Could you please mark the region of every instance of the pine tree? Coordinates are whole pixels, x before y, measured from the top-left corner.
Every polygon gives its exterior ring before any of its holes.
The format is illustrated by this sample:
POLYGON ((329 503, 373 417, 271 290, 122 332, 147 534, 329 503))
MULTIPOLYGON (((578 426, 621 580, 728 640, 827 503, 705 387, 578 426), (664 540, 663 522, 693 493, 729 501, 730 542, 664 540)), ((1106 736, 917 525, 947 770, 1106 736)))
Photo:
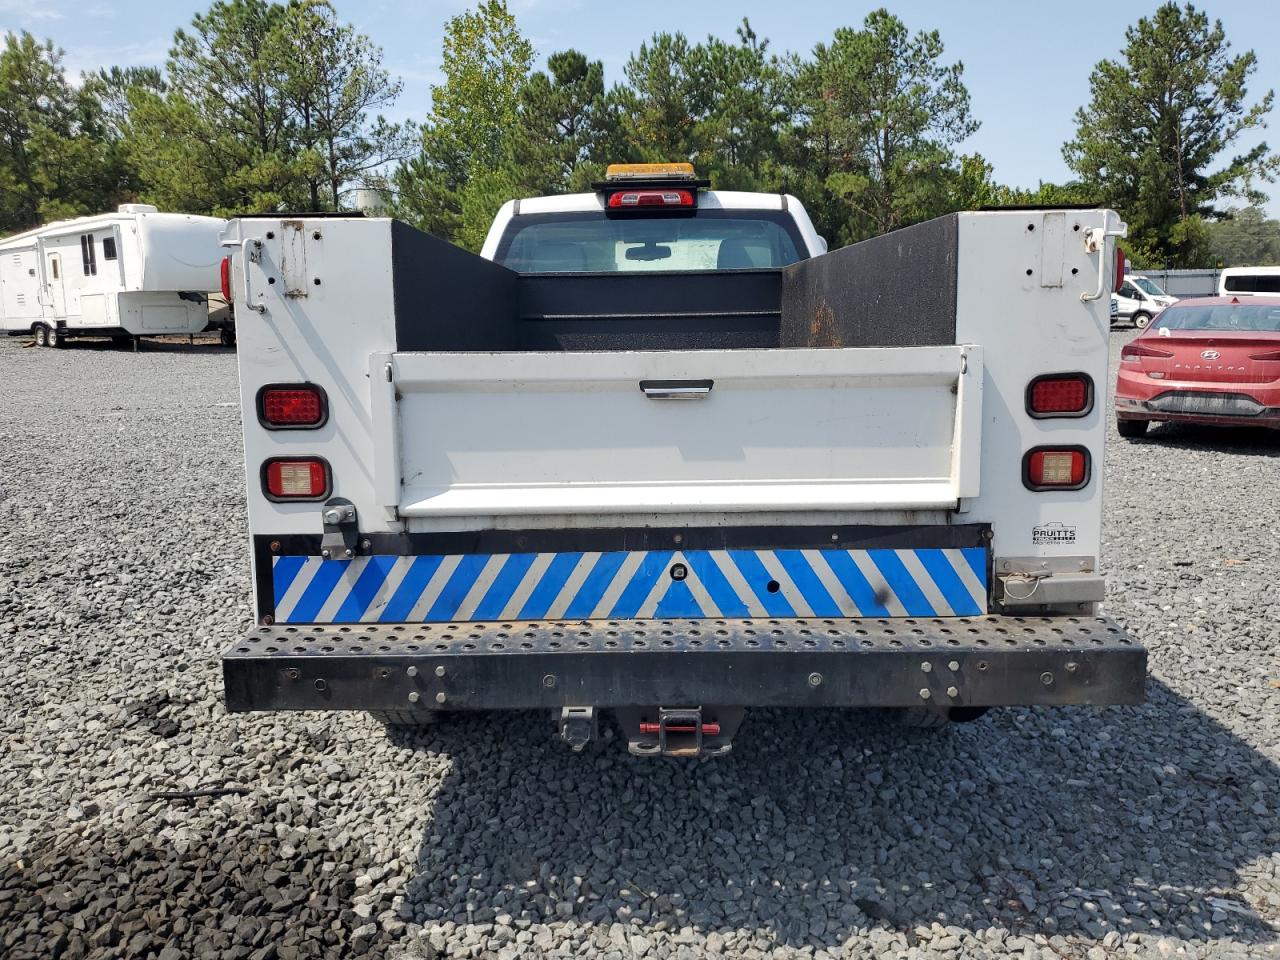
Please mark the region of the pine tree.
POLYGON ((1263 199, 1251 183, 1274 180, 1280 161, 1263 142, 1238 154, 1227 155, 1245 132, 1263 126, 1274 96, 1270 90, 1250 106, 1247 83, 1257 67, 1252 51, 1233 56, 1220 21, 1212 22, 1189 3, 1183 8, 1170 1, 1126 31, 1126 43, 1120 59, 1100 62, 1092 72, 1090 104, 1076 112, 1076 138, 1064 146, 1065 159, 1087 187, 1127 218, 1133 250, 1156 266, 1185 267, 1205 265, 1209 258, 1209 233, 1204 221, 1217 215, 1216 203, 1236 196, 1254 204, 1263 199))

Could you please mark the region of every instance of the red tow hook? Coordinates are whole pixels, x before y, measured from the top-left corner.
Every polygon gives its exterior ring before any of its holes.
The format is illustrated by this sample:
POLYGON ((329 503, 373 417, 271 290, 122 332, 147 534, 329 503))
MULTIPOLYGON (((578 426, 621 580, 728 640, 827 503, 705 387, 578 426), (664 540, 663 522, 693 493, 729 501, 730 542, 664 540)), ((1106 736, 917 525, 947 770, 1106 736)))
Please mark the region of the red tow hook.
MULTIPOLYGON (((666 728, 668 733, 685 733, 692 734, 697 732, 695 726, 691 724, 668 724, 666 728)), ((640 722, 639 728, 640 733, 653 735, 661 733, 661 724, 654 722, 640 722)), ((720 732, 720 724, 716 722, 705 722, 701 724, 702 736, 718 736, 720 732)))

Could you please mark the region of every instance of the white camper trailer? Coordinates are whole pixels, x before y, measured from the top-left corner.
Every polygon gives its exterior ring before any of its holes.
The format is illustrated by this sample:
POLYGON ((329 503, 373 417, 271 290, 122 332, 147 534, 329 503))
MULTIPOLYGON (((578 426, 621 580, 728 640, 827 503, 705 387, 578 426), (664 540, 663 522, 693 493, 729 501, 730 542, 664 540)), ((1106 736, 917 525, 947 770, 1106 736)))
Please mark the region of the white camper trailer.
POLYGON ((217 218, 158 212, 155 206, 125 203, 112 213, 58 222, 0 240, 0 330, 11 335, 33 334, 39 346, 60 346, 65 338, 76 336, 135 338, 142 336, 197 333, 209 323, 208 293, 219 288, 219 269, 223 254, 217 238, 226 221, 217 218))

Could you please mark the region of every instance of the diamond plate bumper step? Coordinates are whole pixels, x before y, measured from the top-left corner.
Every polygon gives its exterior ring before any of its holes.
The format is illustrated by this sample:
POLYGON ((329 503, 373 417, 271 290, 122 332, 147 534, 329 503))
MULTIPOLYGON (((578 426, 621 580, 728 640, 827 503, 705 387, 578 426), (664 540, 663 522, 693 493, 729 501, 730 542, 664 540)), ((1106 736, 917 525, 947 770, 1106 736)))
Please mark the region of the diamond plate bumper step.
POLYGON ((1111 619, 1086 616, 1032 617, 986 616, 973 618, 688 620, 283 626, 256 627, 222 655, 228 710, 450 710, 679 705, 864 707, 1137 704, 1144 700, 1147 652, 1111 619))

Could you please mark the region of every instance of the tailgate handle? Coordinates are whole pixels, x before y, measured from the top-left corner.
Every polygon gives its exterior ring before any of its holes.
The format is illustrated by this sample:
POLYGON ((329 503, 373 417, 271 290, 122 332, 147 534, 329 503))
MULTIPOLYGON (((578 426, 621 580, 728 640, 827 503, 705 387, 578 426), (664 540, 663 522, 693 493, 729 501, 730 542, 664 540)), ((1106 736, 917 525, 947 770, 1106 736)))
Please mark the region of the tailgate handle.
POLYGON ((646 380, 638 382, 640 389, 649 399, 660 400, 699 400, 708 396, 714 384, 712 379, 702 380, 646 380))

